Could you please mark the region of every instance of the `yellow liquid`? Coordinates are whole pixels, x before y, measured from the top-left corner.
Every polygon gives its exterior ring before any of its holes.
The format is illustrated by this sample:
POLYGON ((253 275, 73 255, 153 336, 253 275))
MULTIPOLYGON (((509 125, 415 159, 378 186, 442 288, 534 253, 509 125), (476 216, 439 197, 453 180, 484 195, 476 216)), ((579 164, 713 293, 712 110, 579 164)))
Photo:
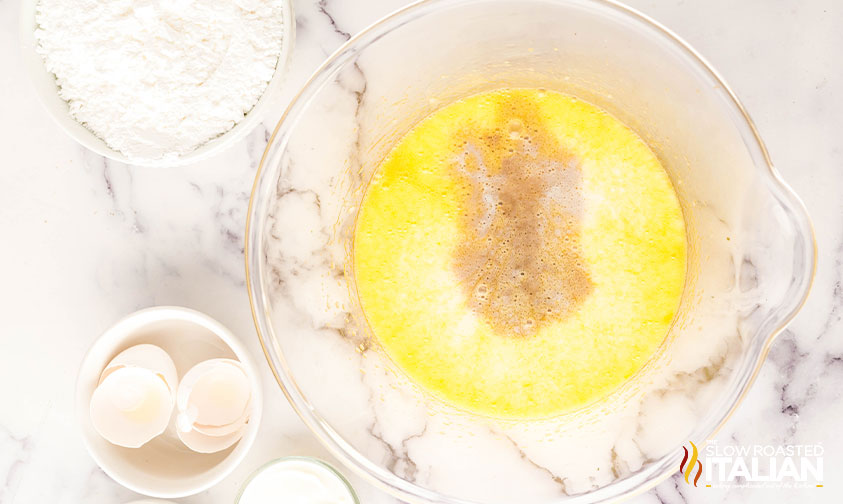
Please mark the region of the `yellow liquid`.
POLYGON ((353 254, 356 288, 368 324, 390 358, 416 382, 445 401, 472 412, 499 417, 530 418, 550 416, 581 407, 611 392, 641 368, 662 344, 678 307, 685 277, 686 241, 682 211, 669 179, 653 152, 633 131, 601 109, 567 95, 539 89, 504 89, 475 95, 442 108, 415 126, 387 155, 367 189, 356 223, 353 254))

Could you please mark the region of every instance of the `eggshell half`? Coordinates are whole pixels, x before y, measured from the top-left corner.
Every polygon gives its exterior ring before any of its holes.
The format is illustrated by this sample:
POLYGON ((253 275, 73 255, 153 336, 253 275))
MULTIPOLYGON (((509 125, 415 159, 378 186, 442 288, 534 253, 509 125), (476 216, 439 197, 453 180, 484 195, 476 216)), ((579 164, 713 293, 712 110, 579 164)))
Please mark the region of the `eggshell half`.
POLYGON ((174 405, 173 395, 164 380, 152 370, 136 367, 121 367, 110 372, 94 391, 90 403, 90 416, 93 427, 106 440, 116 445, 131 448, 137 448, 164 432, 168 426, 174 405))
POLYGON ((225 436, 239 431, 249 419, 251 407, 251 383, 240 362, 232 359, 212 359, 200 363, 189 370, 182 379, 178 389, 177 402, 179 413, 177 420, 178 430, 182 432, 195 430, 199 433, 211 436, 225 436))
POLYGON ((177 429, 178 436, 183 443, 190 449, 199 453, 214 453, 228 448, 238 442, 242 437, 246 430, 244 425, 244 427, 234 432, 221 436, 209 436, 193 429, 187 432, 177 429))
POLYGON ((166 383, 171 392, 175 394, 178 384, 178 376, 175 364, 169 354, 158 346, 150 344, 139 344, 126 349, 113 358, 105 368, 100 379, 100 384, 110 374, 116 370, 127 367, 135 367, 149 370, 160 376, 166 383))

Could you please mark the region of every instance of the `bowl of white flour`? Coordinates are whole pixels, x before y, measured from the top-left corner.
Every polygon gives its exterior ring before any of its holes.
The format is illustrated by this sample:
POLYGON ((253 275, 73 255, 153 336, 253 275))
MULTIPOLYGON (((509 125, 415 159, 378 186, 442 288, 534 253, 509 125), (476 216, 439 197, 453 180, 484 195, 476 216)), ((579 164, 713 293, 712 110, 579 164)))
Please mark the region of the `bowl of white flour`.
POLYGON ((23 60, 39 98, 56 121, 80 144, 103 156, 129 164, 149 166, 173 166, 191 163, 220 151, 240 139, 260 123, 263 114, 277 99, 294 38, 294 18, 289 0, 23 0, 21 8, 20 36, 23 60))

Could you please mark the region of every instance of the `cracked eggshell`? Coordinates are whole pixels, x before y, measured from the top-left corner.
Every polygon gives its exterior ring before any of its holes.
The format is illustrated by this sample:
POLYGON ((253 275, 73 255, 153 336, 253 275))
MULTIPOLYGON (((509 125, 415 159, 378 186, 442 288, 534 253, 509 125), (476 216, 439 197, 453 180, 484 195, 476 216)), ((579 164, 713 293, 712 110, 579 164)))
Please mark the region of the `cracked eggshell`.
POLYGON ((100 378, 100 384, 112 373, 118 369, 129 367, 143 368, 152 371, 163 379, 172 393, 175 394, 178 384, 178 375, 174 362, 168 353, 158 346, 151 344, 138 344, 124 350, 112 359, 105 368, 100 378))
POLYGON ((138 448, 165 431, 169 423, 174 405, 173 395, 164 379, 153 371, 138 367, 121 367, 110 372, 94 390, 90 403, 90 416, 93 427, 103 438, 113 444, 129 448, 138 448))
POLYGON ((235 444, 241 439, 246 429, 245 425, 237 431, 221 436, 210 436, 193 429, 186 432, 180 429, 176 429, 180 440, 190 449, 199 453, 213 453, 221 451, 235 444))
POLYGON ((193 431, 212 437, 227 436, 242 430, 250 418, 252 397, 251 382, 243 366, 239 361, 231 359, 211 359, 197 364, 186 373, 178 387, 177 402, 178 411, 177 424, 180 433, 193 431))

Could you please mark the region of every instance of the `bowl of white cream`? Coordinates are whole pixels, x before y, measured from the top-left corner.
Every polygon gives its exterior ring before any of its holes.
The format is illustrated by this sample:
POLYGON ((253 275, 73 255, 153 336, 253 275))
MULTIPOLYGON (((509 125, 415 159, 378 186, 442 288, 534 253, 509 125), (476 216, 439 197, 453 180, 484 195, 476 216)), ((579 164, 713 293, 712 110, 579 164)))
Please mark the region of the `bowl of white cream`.
POLYGON ((124 163, 147 166, 171 166, 191 163, 220 151, 248 134, 277 99, 290 57, 295 24, 290 0, 235 0, 227 3, 210 0, 167 1, 159 0, 131 0, 123 3, 100 0, 24 0, 21 7, 20 40, 23 59, 37 95, 55 121, 76 141, 96 153, 124 163))
POLYGON ((343 475, 327 463, 315 458, 294 456, 277 459, 266 463, 250 475, 239 492, 234 504, 260 504, 279 503, 316 504, 359 504, 359 500, 350 484, 343 475))

